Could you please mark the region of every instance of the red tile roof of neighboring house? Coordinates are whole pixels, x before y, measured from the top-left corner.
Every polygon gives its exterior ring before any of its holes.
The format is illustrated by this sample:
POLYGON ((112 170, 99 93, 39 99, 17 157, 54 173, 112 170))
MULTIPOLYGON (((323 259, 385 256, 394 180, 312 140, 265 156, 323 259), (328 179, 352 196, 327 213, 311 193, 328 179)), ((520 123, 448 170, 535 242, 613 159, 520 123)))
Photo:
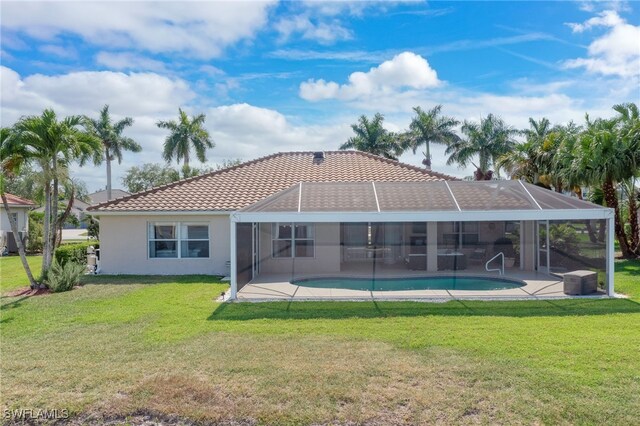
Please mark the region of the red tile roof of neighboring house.
POLYGON ((90 207, 88 210, 100 212, 195 211, 234 211, 245 207, 299 182, 357 182, 380 181, 421 181, 458 180, 453 177, 359 151, 324 151, 324 160, 314 161, 314 152, 291 152, 277 153, 222 170, 183 180, 90 207))
POLYGON ((5 193, 7 200, 8 204, 11 206, 24 206, 26 207, 35 206, 35 203, 32 201, 9 193, 5 193))

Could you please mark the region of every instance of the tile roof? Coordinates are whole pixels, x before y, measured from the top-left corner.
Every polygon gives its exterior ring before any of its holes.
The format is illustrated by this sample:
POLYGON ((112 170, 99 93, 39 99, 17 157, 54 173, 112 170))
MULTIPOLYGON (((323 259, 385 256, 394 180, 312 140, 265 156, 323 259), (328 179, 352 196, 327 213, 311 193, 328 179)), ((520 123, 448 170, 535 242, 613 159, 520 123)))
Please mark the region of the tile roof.
POLYGON ((91 207, 87 210, 99 212, 202 211, 236 211, 300 182, 315 182, 424 181, 457 180, 453 177, 359 151, 324 151, 324 160, 317 162, 313 161, 314 152, 291 152, 277 153, 229 168, 172 183, 91 207))
POLYGON ((11 206, 23 206, 28 207, 33 206, 36 204, 32 201, 9 193, 5 193, 7 200, 8 204, 11 206))

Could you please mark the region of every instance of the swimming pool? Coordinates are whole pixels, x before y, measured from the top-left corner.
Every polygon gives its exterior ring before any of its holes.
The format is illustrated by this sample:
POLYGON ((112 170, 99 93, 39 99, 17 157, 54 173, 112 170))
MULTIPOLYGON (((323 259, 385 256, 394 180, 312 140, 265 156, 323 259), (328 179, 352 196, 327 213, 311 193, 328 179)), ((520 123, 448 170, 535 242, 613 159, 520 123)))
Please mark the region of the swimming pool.
POLYGON ((512 289, 525 286, 524 282, 516 280, 488 277, 433 276, 432 277, 375 278, 331 277, 307 278, 293 281, 290 283, 303 287, 373 291, 431 290, 462 290, 483 291, 512 289))

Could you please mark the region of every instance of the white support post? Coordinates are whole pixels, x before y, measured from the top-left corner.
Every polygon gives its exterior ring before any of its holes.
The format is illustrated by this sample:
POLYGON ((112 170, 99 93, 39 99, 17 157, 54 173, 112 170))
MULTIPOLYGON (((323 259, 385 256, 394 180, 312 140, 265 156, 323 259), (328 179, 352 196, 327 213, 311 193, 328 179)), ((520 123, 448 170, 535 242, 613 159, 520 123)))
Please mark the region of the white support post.
POLYGON ((615 233, 614 228, 614 217, 609 217, 611 218, 606 219, 607 227, 607 244, 606 257, 607 255, 606 263, 607 267, 606 274, 607 278, 606 281, 607 295, 611 297, 615 296, 614 285, 614 237, 615 233))
POLYGON ((551 274, 550 255, 550 231, 549 220, 547 220, 546 223, 546 264, 547 274, 551 274))
POLYGON ((230 258, 230 300, 235 300, 237 297, 237 223, 232 214, 230 217, 230 245, 231 249, 230 258))
POLYGON ((524 233, 525 235, 524 221, 519 221, 519 228, 520 240, 519 244, 520 248, 519 253, 519 268, 520 270, 524 270, 524 256, 525 250, 524 248, 526 239, 524 233))

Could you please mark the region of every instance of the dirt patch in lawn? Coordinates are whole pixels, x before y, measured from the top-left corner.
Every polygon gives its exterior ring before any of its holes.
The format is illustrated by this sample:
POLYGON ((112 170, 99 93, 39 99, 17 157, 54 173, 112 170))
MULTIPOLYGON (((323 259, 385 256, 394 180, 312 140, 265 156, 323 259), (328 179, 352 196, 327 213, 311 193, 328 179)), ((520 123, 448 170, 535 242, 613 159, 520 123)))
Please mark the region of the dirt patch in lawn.
POLYGON ((430 423, 491 423, 514 420, 510 415, 509 398, 505 398, 514 389, 488 388, 472 379, 476 369, 491 366, 458 367, 470 364, 458 359, 455 353, 438 349, 424 357, 380 342, 348 341, 342 338, 274 336, 225 336, 218 334, 200 338, 197 346, 190 344, 176 346, 170 356, 173 365, 155 364, 156 374, 147 374, 132 387, 124 388, 110 399, 89 408, 95 413, 127 413, 146 412, 193 421, 197 424, 263 424, 408 425, 430 423))
POLYGON ((52 294, 51 290, 47 288, 31 289, 28 285, 27 287, 23 287, 13 290, 2 295, 4 297, 25 297, 45 295, 52 294))

